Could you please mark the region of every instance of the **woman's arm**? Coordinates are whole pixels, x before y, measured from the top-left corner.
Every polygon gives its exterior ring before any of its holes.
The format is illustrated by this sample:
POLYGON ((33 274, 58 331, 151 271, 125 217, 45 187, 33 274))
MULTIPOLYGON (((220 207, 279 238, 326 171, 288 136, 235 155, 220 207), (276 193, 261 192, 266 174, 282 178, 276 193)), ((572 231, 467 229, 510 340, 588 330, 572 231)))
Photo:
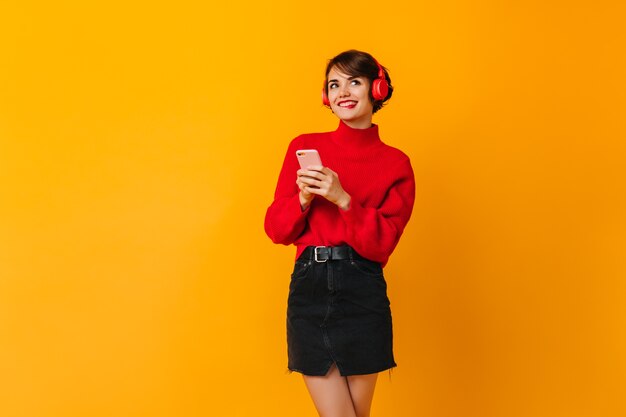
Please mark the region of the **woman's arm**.
POLYGON ((412 212, 415 196, 415 183, 413 171, 408 157, 397 168, 397 180, 393 183, 383 201, 377 208, 365 207, 352 197, 348 209, 339 211, 347 226, 348 242, 358 253, 367 258, 376 261, 386 260, 393 251, 396 246, 412 212))

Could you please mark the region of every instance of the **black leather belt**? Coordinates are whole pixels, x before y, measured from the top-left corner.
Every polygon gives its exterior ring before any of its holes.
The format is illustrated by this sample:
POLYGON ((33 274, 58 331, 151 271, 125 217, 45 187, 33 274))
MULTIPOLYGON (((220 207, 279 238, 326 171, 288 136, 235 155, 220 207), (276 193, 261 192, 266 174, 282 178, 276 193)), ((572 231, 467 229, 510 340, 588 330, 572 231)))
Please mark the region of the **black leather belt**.
POLYGON ((317 262, 325 262, 329 260, 350 260, 354 259, 367 260, 361 256, 349 246, 308 246, 302 253, 299 258, 302 260, 313 260, 317 262))

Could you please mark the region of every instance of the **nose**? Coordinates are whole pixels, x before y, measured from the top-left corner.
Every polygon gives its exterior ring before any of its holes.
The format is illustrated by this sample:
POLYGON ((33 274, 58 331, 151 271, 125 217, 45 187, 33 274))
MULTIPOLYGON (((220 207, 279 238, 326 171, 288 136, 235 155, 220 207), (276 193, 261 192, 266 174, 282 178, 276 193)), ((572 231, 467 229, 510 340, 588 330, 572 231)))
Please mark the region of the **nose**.
POLYGON ((348 96, 350 95, 349 86, 345 84, 344 85, 339 87, 339 96, 342 97, 348 96))

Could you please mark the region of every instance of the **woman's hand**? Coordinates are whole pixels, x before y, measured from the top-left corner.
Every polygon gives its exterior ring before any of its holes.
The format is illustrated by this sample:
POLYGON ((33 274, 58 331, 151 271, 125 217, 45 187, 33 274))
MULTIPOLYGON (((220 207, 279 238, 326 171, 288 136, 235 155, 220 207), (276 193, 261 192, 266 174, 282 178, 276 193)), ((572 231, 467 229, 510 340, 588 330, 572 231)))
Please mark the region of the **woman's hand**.
POLYGON ((342 187, 337 174, 329 168, 321 166, 310 166, 309 169, 301 169, 297 171, 298 178, 296 182, 300 190, 300 202, 304 211, 316 195, 320 195, 338 206, 343 210, 349 209, 351 197, 342 187))
POLYGON ((307 184, 303 181, 304 175, 305 170, 300 169, 297 172, 298 177, 297 178, 296 183, 300 189, 299 198, 302 211, 306 210, 315 196, 315 195, 308 190, 307 184))

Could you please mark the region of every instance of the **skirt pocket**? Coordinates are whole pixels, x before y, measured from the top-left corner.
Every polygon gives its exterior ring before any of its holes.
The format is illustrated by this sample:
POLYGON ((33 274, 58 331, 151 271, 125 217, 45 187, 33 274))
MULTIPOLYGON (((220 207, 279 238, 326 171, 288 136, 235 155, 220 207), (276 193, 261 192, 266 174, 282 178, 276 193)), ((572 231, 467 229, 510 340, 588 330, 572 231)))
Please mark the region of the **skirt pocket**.
POLYGON ((297 280, 305 278, 312 264, 312 260, 296 260, 293 271, 291 275, 291 280, 297 280))
POLYGON ((375 277, 381 277, 383 274, 383 272, 381 264, 377 262, 363 259, 354 259, 349 262, 353 268, 362 274, 375 277))

